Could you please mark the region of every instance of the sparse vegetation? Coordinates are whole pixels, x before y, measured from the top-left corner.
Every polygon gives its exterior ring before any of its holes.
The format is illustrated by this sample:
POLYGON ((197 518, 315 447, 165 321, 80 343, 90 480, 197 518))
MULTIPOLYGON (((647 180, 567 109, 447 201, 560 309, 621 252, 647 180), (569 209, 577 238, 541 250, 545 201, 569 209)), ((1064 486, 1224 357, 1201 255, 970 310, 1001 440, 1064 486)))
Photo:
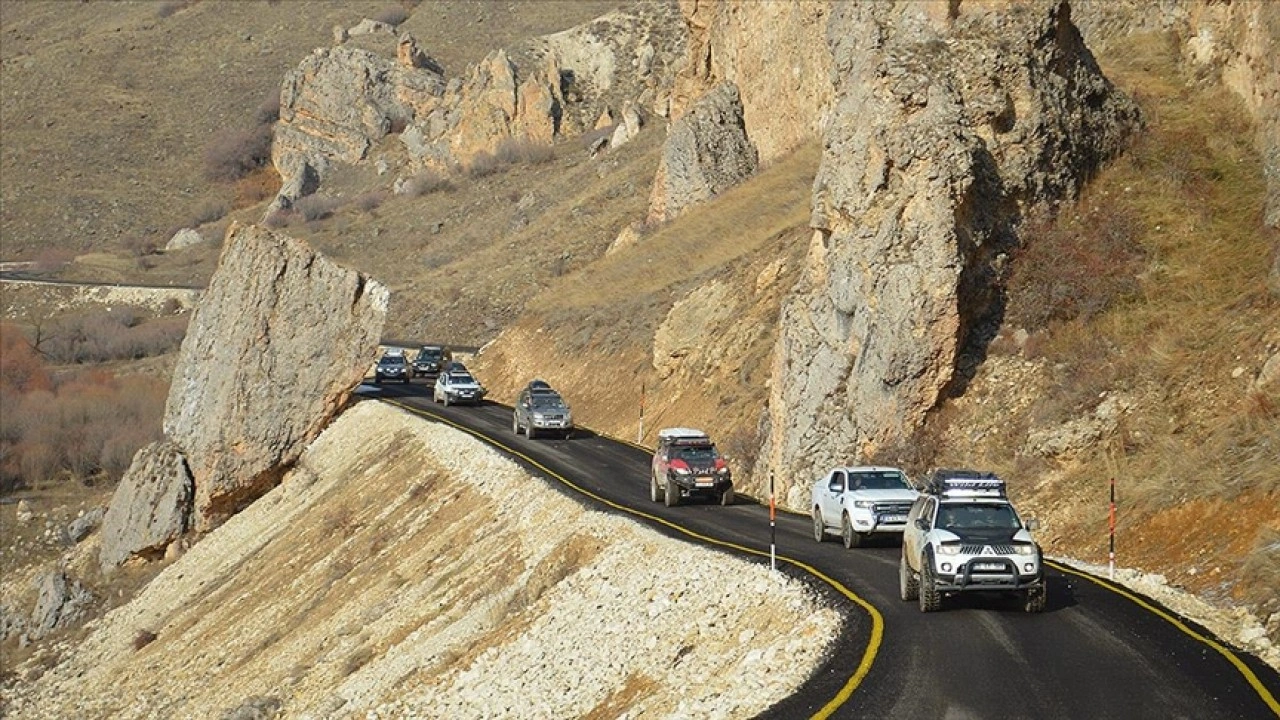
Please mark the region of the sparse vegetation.
POLYGON ((271 126, 263 124, 249 130, 228 129, 215 134, 206 148, 204 157, 206 177, 211 181, 224 182, 235 182, 267 164, 270 160, 272 133, 271 126))
POLYGON ((433 169, 425 169, 406 179, 403 186, 403 193, 410 197, 419 197, 437 192, 448 192, 456 188, 446 175, 433 169))
POLYGON ((344 205, 344 201, 340 198, 322 194, 315 194, 300 198, 295 204, 294 208, 298 216, 308 222, 326 219, 330 217, 344 205))

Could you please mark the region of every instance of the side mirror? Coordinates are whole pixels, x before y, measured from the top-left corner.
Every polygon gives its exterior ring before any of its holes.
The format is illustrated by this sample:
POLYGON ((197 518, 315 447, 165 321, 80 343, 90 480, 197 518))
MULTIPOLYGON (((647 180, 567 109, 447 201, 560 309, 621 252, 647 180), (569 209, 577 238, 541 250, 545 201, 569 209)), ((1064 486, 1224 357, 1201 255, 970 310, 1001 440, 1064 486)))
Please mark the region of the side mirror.
POLYGON ((1037 518, 1028 518, 1024 524, 1025 528, 1029 531, 1036 531, 1040 529, 1041 525, 1037 518))
POLYGON ((829 490, 832 492, 839 492, 841 489, 839 481, 832 480, 829 484, 829 490))

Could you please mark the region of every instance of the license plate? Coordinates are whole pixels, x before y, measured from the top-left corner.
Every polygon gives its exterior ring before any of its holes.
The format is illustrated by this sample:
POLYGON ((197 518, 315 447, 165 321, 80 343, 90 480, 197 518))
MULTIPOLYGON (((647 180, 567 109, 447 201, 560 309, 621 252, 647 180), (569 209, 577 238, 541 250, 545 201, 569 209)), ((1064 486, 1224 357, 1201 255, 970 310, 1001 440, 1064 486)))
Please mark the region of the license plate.
POLYGON ((902 515, 886 515, 880 517, 880 523, 904 523, 906 520, 906 516, 902 515))
POLYGON ((714 478, 698 478, 695 482, 696 485, 700 487, 705 486, 714 486, 714 478))
POLYGON ((1005 565, 1000 563, 981 562, 979 563, 974 563, 973 568, 975 570, 998 571, 1007 569, 1005 565))

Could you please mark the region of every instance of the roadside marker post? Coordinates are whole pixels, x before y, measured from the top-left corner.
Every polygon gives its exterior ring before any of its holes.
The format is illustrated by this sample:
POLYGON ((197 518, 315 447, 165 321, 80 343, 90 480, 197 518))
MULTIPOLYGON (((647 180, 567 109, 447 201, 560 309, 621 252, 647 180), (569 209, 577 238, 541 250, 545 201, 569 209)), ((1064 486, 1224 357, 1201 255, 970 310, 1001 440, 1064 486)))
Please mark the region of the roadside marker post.
POLYGON ((776 572, 776 532, 775 511, 774 488, 774 480, 771 474, 770 479, 770 506, 769 510, 770 526, 770 556, 771 570, 776 572))
POLYGON ((636 443, 638 444, 642 444, 644 431, 644 414, 645 386, 642 381, 640 396, 639 415, 639 424, 636 443))
POLYGON ((1116 509, 1115 480, 1113 476, 1110 480, 1109 530, 1109 555, 1108 574, 1109 580, 1115 581, 1115 543, 1116 509))

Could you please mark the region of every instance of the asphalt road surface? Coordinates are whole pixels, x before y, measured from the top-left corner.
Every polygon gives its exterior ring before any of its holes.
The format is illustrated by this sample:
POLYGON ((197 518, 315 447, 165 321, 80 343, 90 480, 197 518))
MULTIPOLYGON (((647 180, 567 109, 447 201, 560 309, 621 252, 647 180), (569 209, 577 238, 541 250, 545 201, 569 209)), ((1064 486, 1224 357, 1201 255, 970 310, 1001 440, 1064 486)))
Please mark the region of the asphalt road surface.
MULTIPOLYGON (((1255 719, 1280 717, 1280 675, 1251 655, 1233 652, 1203 629, 1118 586, 1056 566, 1049 573, 1048 609, 1042 614, 1023 614, 1014 598, 962 596, 949 599, 942 612, 926 615, 898 597, 897 577, 900 543, 891 540, 848 551, 837 540, 815 543, 808 516, 778 513, 776 535, 780 571, 810 577, 847 615, 846 625, 826 662, 795 696, 780 699, 762 717, 1007 719, 1255 719)), ((444 407, 432 402, 422 380, 410 385, 385 384, 369 393, 470 432, 510 454, 570 496, 609 512, 627 513, 665 533, 769 562, 769 509, 740 496, 738 504, 728 507, 694 501, 670 509, 649 499, 649 453, 642 448, 580 430, 570 439, 529 439, 512 433, 510 408, 496 404, 444 407)))

